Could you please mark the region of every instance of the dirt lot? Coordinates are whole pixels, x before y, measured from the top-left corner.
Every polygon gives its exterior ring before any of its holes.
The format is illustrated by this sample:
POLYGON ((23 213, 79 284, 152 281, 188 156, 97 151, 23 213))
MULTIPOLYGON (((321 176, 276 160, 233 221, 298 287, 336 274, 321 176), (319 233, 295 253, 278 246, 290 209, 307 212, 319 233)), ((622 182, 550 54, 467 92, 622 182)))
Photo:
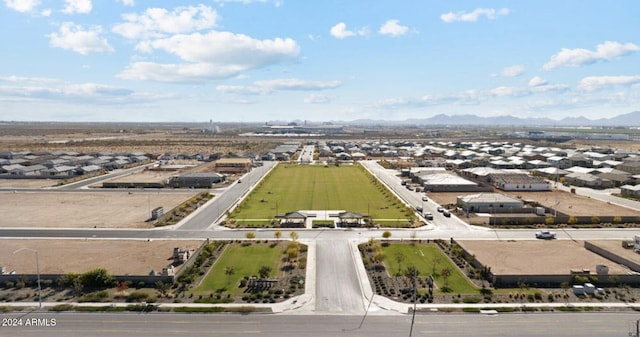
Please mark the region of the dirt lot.
MULTIPOLYGON (((640 216, 640 212, 615 205, 609 204, 590 198, 562 191, 556 192, 547 191, 549 192, 524 192, 516 193, 506 192, 505 194, 515 197, 521 196, 523 200, 528 200, 535 201, 547 207, 552 208, 558 202, 556 209, 560 212, 573 216, 640 216)), ((458 196, 474 194, 477 193, 464 193, 456 192, 438 193, 432 192, 428 194, 433 200, 442 205, 451 204, 455 204, 458 196)))
POLYGON ((55 186, 61 180, 51 179, 0 179, 0 188, 15 188, 19 189, 26 188, 42 188, 55 186))
POLYGON ((459 241, 460 246, 475 256, 483 264, 491 267, 491 271, 496 275, 567 275, 571 269, 586 269, 594 271, 597 264, 608 265, 610 274, 626 274, 630 270, 585 249, 583 241, 556 240, 552 241, 459 241))
POLYGON ((4 266, 8 272, 34 274, 36 270, 34 253, 27 250, 12 254, 23 247, 38 250, 39 265, 41 274, 62 274, 72 272, 83 273, 94 268, 101 267, 105 268, 113 275, 147 275, 151 269, 159 272, 165 267, 172 263, 173 247, 184 249, 196 250, 203 241, 174 241, 155 240, 151 241, 141 240, 43 240, 1 239, 0 244, 0 265, 4 266))
POLYGON ((165 211, 170 210, 197 193, 165 193, 113 192, 68 192, 34 193, 16 191, 0 193, 0 204, 4 206, 0 210, 0 227, 46 227, 69 228, 105 228, 139 228, 150 227, 145 221, 150 217, 150 210, 160 206, 164 207, 165 211))

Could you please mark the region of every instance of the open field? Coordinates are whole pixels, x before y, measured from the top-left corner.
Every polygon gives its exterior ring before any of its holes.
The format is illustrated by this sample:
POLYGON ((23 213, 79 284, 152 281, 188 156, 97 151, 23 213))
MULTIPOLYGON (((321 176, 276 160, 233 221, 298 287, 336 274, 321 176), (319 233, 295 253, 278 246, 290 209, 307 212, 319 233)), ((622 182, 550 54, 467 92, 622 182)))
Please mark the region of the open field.
POLYGON ((345 210, 364 214, 368 214, 377 219, 406 219, 411 217, 411 212, 384 187, 373 178, 368 176, 360 166, 306 166, 279 164, 253 191, 232 214, 230 218, 243 219, 271 219, 277 214, 301 210, 345 210))
POLYGON ((82 153, 123 153, 140 152, 153 154, 172 153, 206 154, 215 153, 262 153, 274 148, 280 142, 267 139, 237 139, 234 132, 239 129, 237 125, 225 125, 224 129, 228 130, 229 134, 205 134, 200 131, 209 127, 209 123, 184 123, 180 124, 160 123, 44 123, 6 123, 0 124, 0 152, 9 151, 28 151, 39 152, 72 151, 82 153))
MULTIPOLYGON (((623 207, 603 202, 595 199, 562 191, 532 192, 518 192, 520 193, 498 191, 497 193, 503 193, 515 197, 520 197, 524 200, 528 200, 535 201, 547 207, 556 209, 560 212, 573 216, 640 216, 640 212, 623 207), (558 202, 557 206, 553 206, 558 202)), ((451 204, 455 204, 458 196, 468 195, 477 193, 445 192, 446 193, 432 192, 428 195, 436 202, 442 205, 451 204)))
POLYGON ((64 192, 31 193, 18 191, 0 193, 0 202, 3 206, 0 212, 0 227, 23 227, 90 228, 94 227, 101 228, 138 228, 151 227, 146 221, 150 216, 150 210, 162 206, 167 211, 175 207, 187 199, 196 195, 197 191, 187 194, 167 193, 107 192, 80 192, 76 193, 64 192))
POLYGON ((598 255, 584 248, 584 241, 557 240, 538 241, 466 241, 458 241, 460 246, 475 256, 479 262, 490 267, 492 272, 497 275, 568 275, 571 269, 584 269, 595 271, 595 265, 600 264, 608 266, 610 274, 625 274, 631 270, 598 255))
POLYGON ((195 294, 210 293, 222 289, 226 289, 230 294, 239 295, 243 293, 244 289, 237 287, 243 277, 258 276, 261 266, 267 266, 271 268, 270 277, 280 277, 282 273, 281 268, 283 266, 282 259, 285 256, 283 252, 286 248, 286 241, 281 243, 272 245, 261 244, 241 245, 231 245, 227 246, 223 254, 219 257, 199 286, 189 291, 195 294), (234 272, 228 276, 226 272, 230 267, 234 272))
POLYGON ((155 240, 151 241, 133 240, 97 240, 93 239, 85 240, 61 239, 52 240, 22 239, 1 239, 0 244, 0 265, 4 266, 8 272, 15 271, 16 273, 35 274, 36 270, 34 253, 27 250, 12 254, 23 247, 38 250, 39 265, 41 274, 63 274, 72 272, 83 273, 89 270, 100 267, 106 268, 113 275, 148 275, 151 269, 159 272, 173 261, 173 247, 179 247, 183 249, 196 250, 203 242, 198 240, 183 240, 175 241, 155 240))

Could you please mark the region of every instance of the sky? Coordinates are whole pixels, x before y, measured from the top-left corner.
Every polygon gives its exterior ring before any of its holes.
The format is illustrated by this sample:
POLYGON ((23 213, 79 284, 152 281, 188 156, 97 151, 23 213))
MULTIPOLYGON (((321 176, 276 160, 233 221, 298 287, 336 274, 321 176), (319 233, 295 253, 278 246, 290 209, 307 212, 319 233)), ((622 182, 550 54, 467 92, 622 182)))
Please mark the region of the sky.
POLYGON ((305 120, 309 121, 398 120, 428 118, 438 114, 564 118, 582 116, 592 119, 608 118, 640 109, 640 0, 597 1, 593 0, 480 1, 380 0, 227 0, 190 1, 96 0, 0 0, 0 121, 149 122, 253 122, 305 120))

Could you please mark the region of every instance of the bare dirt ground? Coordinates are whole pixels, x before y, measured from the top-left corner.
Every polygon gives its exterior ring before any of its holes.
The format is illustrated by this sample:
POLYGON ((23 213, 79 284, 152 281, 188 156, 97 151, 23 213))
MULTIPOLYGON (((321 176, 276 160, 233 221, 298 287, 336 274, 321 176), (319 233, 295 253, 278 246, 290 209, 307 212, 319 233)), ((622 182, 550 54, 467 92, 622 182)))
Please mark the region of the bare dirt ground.
MULTIPOLYGON (((640 216, 640 212, 623 207, 606 203, 587 197, 561 191, 533 192, 525 192, 515 193, 498 191, 498 193, 503 193, 515 197, 520 197, 524 200, 528 200, 535 201, 547 207, 556 209, 560 212, 573 216, 640 216)), ((468 195, 477 193, 471 193, 449 192, 443 193, 437 192, 431 192, 428 196, 441 205, 455 204, 458 196, 468 195)))
POLYGON ((164 207, 165 211, 170 210, 197 193, 197 191, 191 194, 162 193, 112 192, 82 192, 72 193, 68 192, 34 193, 16 191, 0 193, 0 227, 45 227, 68 228, 145 228, 150 226, 146 221, 150 216, 150 210, 160 206, 164 207))
POLYGON ((610 274, 625 274, 631 270, 585 249, 583 241, 554 240, 552 241, 458 241, 463 248, 472 254, 484 265, 490 266, 493 274, 514 275, 567 275, 571 269, 586 269, 594 271, 597 264, 608 265, 610 274))
POLYGON ((60 180, 52 179, 0 179, 0 188, 15 188, 19 189, 24 188, 40 188, 51 187, 57 185, 60 180))
POLYGON ((1 239, 0 244, 0 265, 4 266, 7 272, 14 271, 18 274, 36 274, 35 253, 25 250, 12 254, 22 248, 27 248, 37 250, 41 274, 64 274, 72 272, 81 273, 100 267, 105 268, 113 275, 148 275, 152 269, 159 272, 173 262, 173 248, 178 247, 195 251, 203 242, 196 240, 151 240, 98 240, 92 239, 84 240, 58 239, 54 240, 14 239, 1 239))

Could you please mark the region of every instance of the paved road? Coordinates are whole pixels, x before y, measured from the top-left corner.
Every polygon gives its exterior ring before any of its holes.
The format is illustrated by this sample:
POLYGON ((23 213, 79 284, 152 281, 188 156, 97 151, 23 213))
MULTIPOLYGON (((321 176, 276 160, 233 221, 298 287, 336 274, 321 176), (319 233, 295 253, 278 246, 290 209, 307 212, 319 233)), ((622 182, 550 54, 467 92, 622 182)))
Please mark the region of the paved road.
POLYGON ((275 166, 276 162, 264 162, 263 166, 256 167, 246 174, 237 182, 228 187, 224 193, 216 195, 216 197, 206 204, 194 215, 185 219, 179 227, 179 229, 186 230, 202 230, 206 229, 212 225, 223 216, 225 212, 229 209, 251 190, 256 183, 271 169, 275 166))
MULTIPOLYGON (((301 316, 269 315, 169 314, 104 313, 100 314, 84 313, 23 313, 19 314, 2 314, 2 318, 20 318, 24 320, 34 318, 50 321, 55 318, 56 325, 48 327, 0 327, 0 336, 35 337, 134 336, 172 337, 177 336, 245 336, 288 337, 363 336, 372 337, 409 336, 411 317, 406 315, 398 316, 368 316, 359 328, 363 316, 323 315, 301 316)), ((634 313, 559 313, 539 314, 501 314, 492 316, 479 314, 439 314, 417 315, 413 328, 413 336, 476 336, 480 337, 511 336, 537 337, 542 336, 574 336, 579 337, 626 336, 639 316, 634 313)))
POLYGON ((431 200, 423 203, 422 198, 426 194, 408 190, 405 186, 401 185, 401 179, 397 176, 398 170, 388 170, 384 168, 375 161, 361 161, 360 163, 372 174, 404 201, 414 208, 418 206, 422 206, 425 212, 430 212, 434 214, 434 221, 429 223, 434 225, 439 229, 455 231, 465 231, 472 230, 472 227, 452 214, 451 217, 445 217, 436 210, 439 205, 431 200))
POLYGON ((316 307, 315 311, 321 313, 360 314, 364 314, 365 308, 360 281, 355 269, 355 264, 348 240, 316 240, 316 307))

